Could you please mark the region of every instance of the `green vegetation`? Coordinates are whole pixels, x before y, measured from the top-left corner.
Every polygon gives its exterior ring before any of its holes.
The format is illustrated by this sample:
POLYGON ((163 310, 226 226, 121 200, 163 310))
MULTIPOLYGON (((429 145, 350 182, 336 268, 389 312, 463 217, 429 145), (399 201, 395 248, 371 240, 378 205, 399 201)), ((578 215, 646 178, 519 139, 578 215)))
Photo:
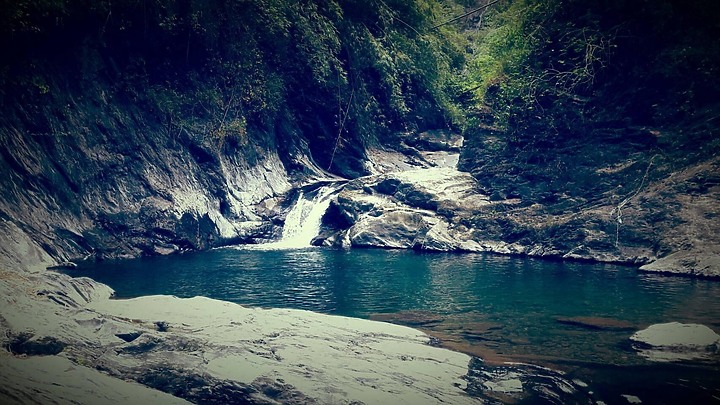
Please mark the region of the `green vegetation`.
POLYGON ((448 79, 463 66, 462 54, 449 39, 453 29, 430 31, 435 20, 456 9, 433 0, 349 0, 337 1, 251 0, 241 1, 207 0, 109 1, 22 0, 3 3, 0 15, 3 54, 8 55, 0 70, 3 109, 19 104, 39 106, 64 98, 59 93, 82 94, 109 82, 106 96, 117 102, 136 105, 153 114, 172 134, 184 130, 198 137, 228 139, 243 146, 254 133, 273 134, 278 145, 297 143, 297 133, 304 134, 316 160, 327 168, 335 143, 346 154, 362 156, 364 145, 382 141, 394 133, 455 125, 460 116, 447 95, 448 79))
POLYGON ((487 17, 481 31, 474 35, 474 55, 470 58, 463 86, 478 103, 492 108, 492 123, 518 141, 533 137, 552 142, 560 138, 581 136, 600 128, 616 127, 620 125, 667 126, 682 120, 691 119, 708 107, 720 102, 720 85, 716 79, 720 74, 720 44, 710 38, 720 38, 720 4, 710 0, 683 1, 673 0, 652 1, 514 0, 499 3, 487 17))
POLYGON ((652 181, 688 165, 707 159, 720 151, 717 121, 720 97, 720 43, 708 39, 720 37, 720 3, 709 0, 684 1, 662 0, 647 2, 636 0, 506 0, 498 3, 486 12, 478 28, 478 16, 464 30, 471 43, 466 70, 460 82, 469 117, 465 126, 466 146, 461 159, 461 168, 473 172, 489 193, 499 197, 519 197, 527 204, 538 202, 556 207, 560 213, 607 196, 621 200, 652 181))
POLYGON ((590 141, 615 142, 628 137, 625 128, 646 128, 652 131, 685 125, 689 130, 670 144, 701 142, 714 144, 714 114, 720 101, 720 47, 719 6, 717 1, 642 0, 501 0, 484 11, 434 30, 436 25, 488 1, 412 0, 243 0, 123 0, 117 1, 20 0, 4 2, 0 12, 0 44, 6 57, 0 65, 0 104, 8 117, 13 116, 38 133, 49 132, 48 114, 70 121, 65 115, 74 101, 92 93, 105 104, 137 106, 167 131, 239 146, 287 149, 285 155, 308 147, 319 164, 349 176, 361 174, 365 147, 374 143, 395 143, 394 134, 446 127, 463 128, 472 145, 489 129, 503 140, 487 146, 516 155, 522 149, 523 159, 549 166, 548 151, 590 141))

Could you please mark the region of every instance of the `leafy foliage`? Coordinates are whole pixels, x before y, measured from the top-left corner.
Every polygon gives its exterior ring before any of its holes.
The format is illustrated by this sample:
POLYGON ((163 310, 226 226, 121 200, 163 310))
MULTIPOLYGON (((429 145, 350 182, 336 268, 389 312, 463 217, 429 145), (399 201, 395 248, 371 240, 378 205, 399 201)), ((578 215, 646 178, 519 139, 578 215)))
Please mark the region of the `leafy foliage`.
POLYGON ((459 114, 446 94, 451 73, 461 67, 462 55, 448 38, 451 31, 429 31, 437 16, 446 11, 436 0, 317 0, 207 0, 110 1, 20 0, 3 4, 0 20, 3 24, 0 44, 13 58, 2 65, 3 102, 6 106, 19 101, 42 103, 42 97, 61 90, 53 87, 53 76, 72 74, 78 86, 91 87, 104 80, 113 83, 113 95, 129 103, 142 104, 172 131, 184 130, 210 138, 233 137, 245 144, 250 133, 277 133, 279 144, 289 140, 288 127, 304 131, 316 158, 323 165, 329 164, 328 146, 336 143, 348 152, 360 145, 381 141, 395 132, 453 125, 459 114), (54 73, 43 67, 50 64, 58 66, 54 73))
POLYGON ((477 36, 474 55, 470 60, 464 85, 478 103, 493 107, 495 124, 516 138, 541 135, 544 139, 578 135, 623 119, 636 125, 665 125, 672 121, 689 117, 697 110, 720 101, 720 87, 716 80, 720 63, 720 46, 706 38, 716 38, 720 33, 717 18, 720 12, 717 2, 701 0, 690 2, 667 0, 649 2, 610 0, 591 2, 579 0, 515 0, 502 3, 477 36))
POLYGON ((716 118, 720 103, 720 82, 716 81, 720 68, 720 44, 706 39, 720 37, 720 3, 708 0, 685 2, 674 0, 643 1, 639 0, 506 0, 498 3, 484 15, 478 26, 467 29, 472 43, 466 70, 460 83, 469 115, 465 132, 466 140, 460 165, 462 169, 471 171, 487 191, 499 198, 516 197, 528 204, 535 202, 556 206, 560 211, 586 204, 604 195, 622 196, 679 167, 707 158, 720 151, 720 140, 716 118))

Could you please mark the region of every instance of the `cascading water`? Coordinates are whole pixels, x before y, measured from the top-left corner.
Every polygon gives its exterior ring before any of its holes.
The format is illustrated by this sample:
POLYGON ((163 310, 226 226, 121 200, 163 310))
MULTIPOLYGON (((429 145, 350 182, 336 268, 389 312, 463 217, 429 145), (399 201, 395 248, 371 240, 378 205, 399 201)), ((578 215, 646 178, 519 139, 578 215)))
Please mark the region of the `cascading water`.
POLYGON ((332 194, 337 190, 337 186, 327 186, 319 188, 312 200, 307 200, 301 191, 296 204, 289 213, 286 219, 281 239, 278 243, 283 247, 292 248, 306 247, 311 245, 311 240, 318 235, 320 228, 322 216, 325 214, 330 204, 332 194))
POLYGON ((288 249, 310 247, 313 239, 319 234, 322 217, 329 207, 333 194, 338 191, 341 186, 340 184, 332 184, 330 185, 321 187, 315 192, 313 197, 309 198, 305 193, 301 191, 295 204, 286 217, 281 239, 279 241, 260 245, 254 245, 253 248, 268 249, 288 249))

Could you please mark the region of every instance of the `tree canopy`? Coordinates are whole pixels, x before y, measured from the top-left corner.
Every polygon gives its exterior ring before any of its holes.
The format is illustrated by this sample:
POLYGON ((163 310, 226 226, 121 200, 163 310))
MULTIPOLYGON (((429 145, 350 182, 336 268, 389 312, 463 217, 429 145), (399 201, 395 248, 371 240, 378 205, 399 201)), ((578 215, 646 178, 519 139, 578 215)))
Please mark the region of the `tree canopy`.
POLYGON ((52 0, 23 0, 4 3, 1 11, 3 52, 9 56, 1 66, 2 102, 8 106, 19 100, 37 104, 61 91, 53 77, 70 74, 78 87, 93 86, 100 81, 110 82, 116 99, 144 105, 161 119, 196 133, 236 137, 241 143, 253 131, 276 132, 279 124, 306 132, 321 164, 330 164, 327 149, 339 139, 339 148, 352 148, 380 140, 392 133, 454 125, 459 115, 447 93, 449 78, 462 67, 463 54, 450 38, 453 30, 428 30, 438 19, 458 7, 433 0, 400 1, 396 0, 300 0, 166 0, 74 1, 52 0))

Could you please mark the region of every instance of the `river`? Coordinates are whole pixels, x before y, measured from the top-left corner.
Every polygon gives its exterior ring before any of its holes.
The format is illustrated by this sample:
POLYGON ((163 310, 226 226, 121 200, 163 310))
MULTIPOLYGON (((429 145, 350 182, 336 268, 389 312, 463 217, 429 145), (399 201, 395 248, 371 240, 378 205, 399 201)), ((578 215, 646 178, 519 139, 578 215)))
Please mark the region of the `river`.
POLYGON ((200 295, 251 306, 297 308, 325 313, 383 320, 415 326, 439 338, 447 347, 478 355, 491 362, 520 362, 538 364, 567 372, 573 377, 587 382, 603 402, 612 403, 628 394, 647 402, 684 400, 716 401, 720 398, 719 365, 716 360, 678 364, 650 362, 630 347, 629 337, 635 331, 656 323, 670 322, 701 323, 720 331, 720 284, 715 281, 640 273, 631 267, 541 260, 482 254, 419 253, 403 250, 305 248, 261 250, 240 246, 187 254, 83 265, 71 272, 75 276, 89 276, 114 288, 117 298, 162 294, 190 297, 200 295))

